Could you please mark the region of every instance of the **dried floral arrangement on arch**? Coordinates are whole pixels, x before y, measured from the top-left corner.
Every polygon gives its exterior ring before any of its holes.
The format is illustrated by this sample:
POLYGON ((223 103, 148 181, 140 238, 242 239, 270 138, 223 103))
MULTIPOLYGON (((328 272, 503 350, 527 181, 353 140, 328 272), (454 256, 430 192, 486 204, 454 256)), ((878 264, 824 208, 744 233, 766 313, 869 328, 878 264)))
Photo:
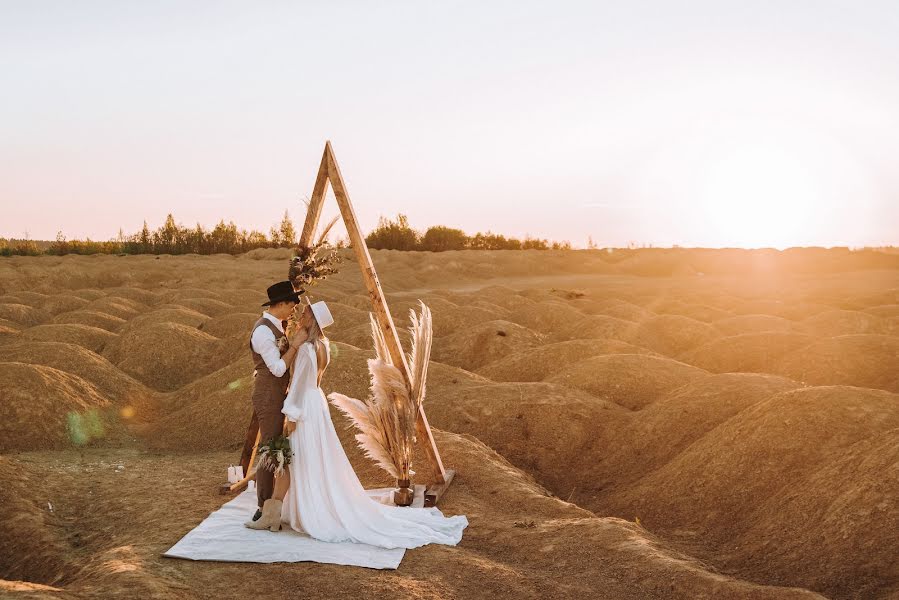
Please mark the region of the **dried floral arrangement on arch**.
MULTIPOLYGON (((310 246, 298 246, 295 250, 295 256, 291 257, 288 275, 288 279, 296 291, 303 295, 308 287, 312 286, 338 272, 336 265, 342 261, 337 249, 326 240, 328 234, 336 223, 339 217, 334 217, 323 229, 317 240, 310 246)), ((282 353, 286 351, 289 337, 296 329, 300 310, 294 310, 288 318, 287 335, 279 339, 279 349, 282 353)), ((297 308, 301 310, 301 304, 297 308)))
POLYGON ((295 256, 291 258, 288 277, 296 291, 301 292, 305 291, 306 286, 311 286, 338 272, 336 266, 341 260, 336 248, 326 240, 327 236, 339 218, 335 216, 324 228, 319 236, 318 240, 309 246, 301 246, 295 249, 295 256))

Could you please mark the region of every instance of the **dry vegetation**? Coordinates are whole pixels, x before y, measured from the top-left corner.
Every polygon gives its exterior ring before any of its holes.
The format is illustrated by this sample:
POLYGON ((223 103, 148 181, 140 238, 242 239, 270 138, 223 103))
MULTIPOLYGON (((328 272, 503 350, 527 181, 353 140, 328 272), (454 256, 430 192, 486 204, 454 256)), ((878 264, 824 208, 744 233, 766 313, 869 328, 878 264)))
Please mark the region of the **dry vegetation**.
MULTIPOLYGON (((0 595, 25 598, 202 598, 280 596, 288 589, 310 598, 403 595, 413 598, 893 598, 899 590, 899 254, 842 250, 738 251, 689 250, 372 252, 397 323, 408 326, 408 310, 422 298, 434 311, 434 359, 426 404, 445 463, 459 472, 441 507, 447 514, 467 514, 471 524, 458 548, 431 546, 408 552, 399 570, 388 572, 310 563, 271 565, 197 563, 160 558, 162 553, 224 500, 215 491, 238 452, 250 414, 251 368, 246 339, 268 284, 285 276, 289 250, 261 249, 238 256, 43 256, 0 259, 0 518, 0 595)), ((333 307, 335 352, 324 389, 359 397, 367 392, 368 304, 355 263, 345 262, 342 273, 314 290, 333 307)), ((390 484, 359 452, 335 409, 341 439, 365 484, 390 484)))

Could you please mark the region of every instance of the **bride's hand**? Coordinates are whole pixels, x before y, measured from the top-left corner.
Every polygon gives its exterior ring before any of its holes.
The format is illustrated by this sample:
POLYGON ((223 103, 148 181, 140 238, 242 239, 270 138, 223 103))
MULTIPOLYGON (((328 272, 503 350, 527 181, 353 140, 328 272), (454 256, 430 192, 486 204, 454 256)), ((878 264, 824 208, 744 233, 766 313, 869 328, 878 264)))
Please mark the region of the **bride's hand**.
POLYGON ((286 429, 287 435, 291 435, 296 429, 298 423, 288 420, 286 422, 286 429))
POLYGON ((297 347, 304 342, 305 342, 308 337, 308 331, 304 328, 299 328, 290 338, 290 345, 293 347, 297 347))

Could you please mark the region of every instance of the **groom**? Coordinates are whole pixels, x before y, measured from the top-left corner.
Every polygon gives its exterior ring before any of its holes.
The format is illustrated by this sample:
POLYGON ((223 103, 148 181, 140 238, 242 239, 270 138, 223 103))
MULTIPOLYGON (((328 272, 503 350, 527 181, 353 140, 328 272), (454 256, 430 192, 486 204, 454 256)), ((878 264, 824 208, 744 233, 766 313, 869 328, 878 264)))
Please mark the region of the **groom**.
MULTIPOLYGON (((295 337, 288 340, 289 344, 283 355, 279 349, 279 340, 284 337, 287 319, 299 302, 300 292, 295 291, 290 281, 281 281, 267 288, 268 301, 261 305, 267 308, 253 326, 250 344, 255 369, 252 402, 258 422, 261 444, 282 433, 284 416, 281 412, 290 378, 288 367, 292 362, 302 342, 295 337)), ((261 508, 266 500, 272 497, 274 484, 274 473, 257 466, 255 479, 256 483, 258 508, 253 518, 254 522, 262 516, 261 508)))

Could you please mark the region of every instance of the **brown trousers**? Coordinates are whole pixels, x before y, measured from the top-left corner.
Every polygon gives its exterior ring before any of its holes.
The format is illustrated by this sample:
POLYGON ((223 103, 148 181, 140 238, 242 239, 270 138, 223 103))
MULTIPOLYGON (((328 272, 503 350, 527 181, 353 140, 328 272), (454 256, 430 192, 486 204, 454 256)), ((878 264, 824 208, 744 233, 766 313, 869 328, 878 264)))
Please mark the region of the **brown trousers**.
MULTIPOLYGON (((252 399, 258 422, 260 435, 260 444, 264 443, 273 437, 283 433, 284 416, 281 412, 286 394, 281 392, 274 378, 267 378, 258 377, 252 399)), ((274 474, 266 469, 259 467, 258 460, 255 481, 258 506, 262 507, 263 503, 273 495, 274 483, 274 474)))

